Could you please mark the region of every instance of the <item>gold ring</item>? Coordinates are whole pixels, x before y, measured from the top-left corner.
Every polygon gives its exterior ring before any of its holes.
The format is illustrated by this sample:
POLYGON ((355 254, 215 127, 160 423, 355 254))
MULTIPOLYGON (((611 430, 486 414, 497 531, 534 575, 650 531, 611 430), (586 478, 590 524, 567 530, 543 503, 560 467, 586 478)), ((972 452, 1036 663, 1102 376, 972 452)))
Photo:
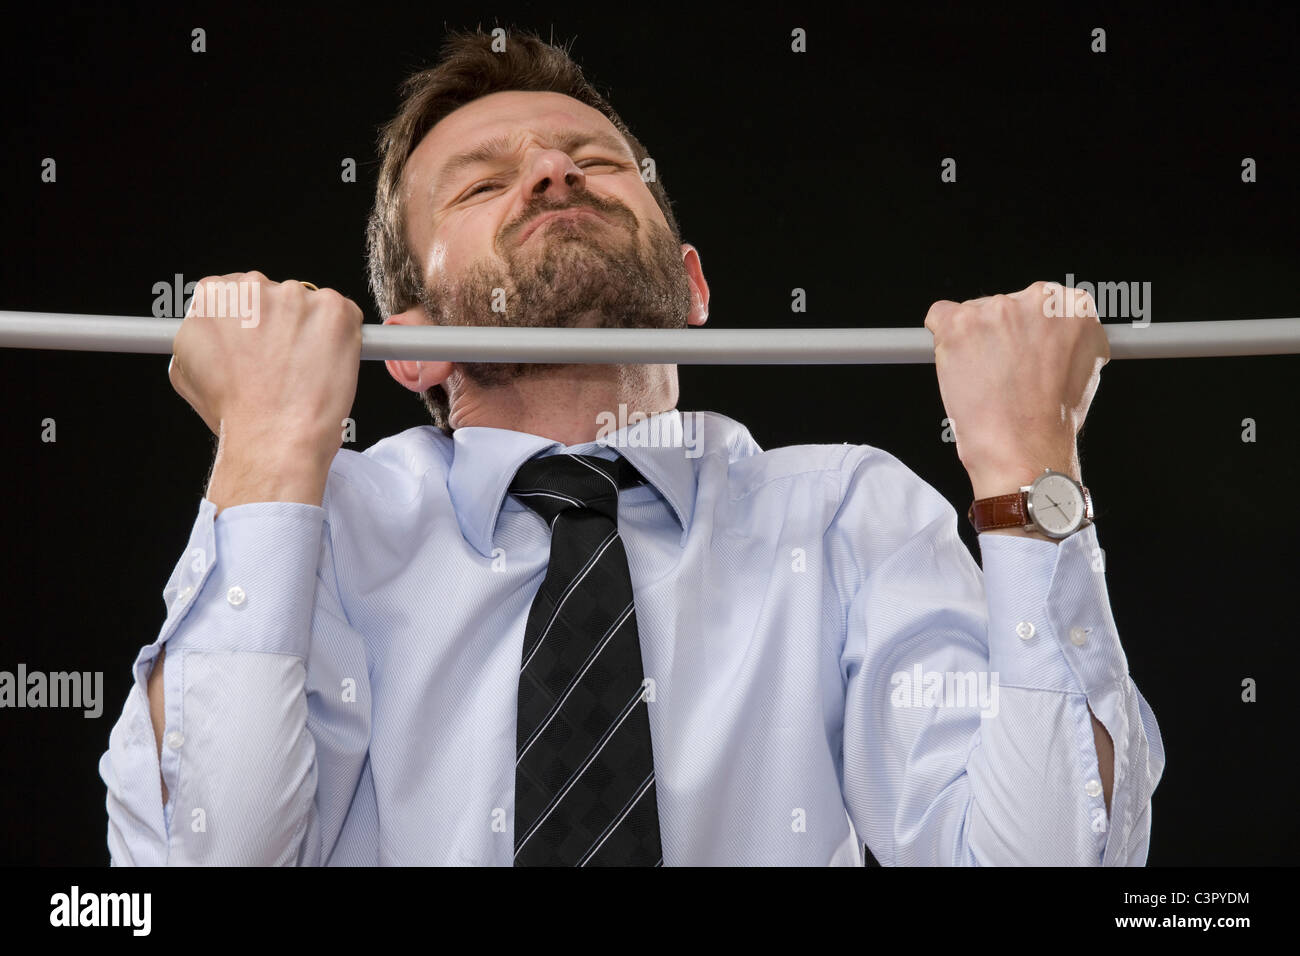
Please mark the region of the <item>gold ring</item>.
POLYGON ((293 281, 297 281, 304 286, 311 290, 315 291, 319 291, 318 287, 314 284, 310 282, 303 280, 291 280, 293 281))

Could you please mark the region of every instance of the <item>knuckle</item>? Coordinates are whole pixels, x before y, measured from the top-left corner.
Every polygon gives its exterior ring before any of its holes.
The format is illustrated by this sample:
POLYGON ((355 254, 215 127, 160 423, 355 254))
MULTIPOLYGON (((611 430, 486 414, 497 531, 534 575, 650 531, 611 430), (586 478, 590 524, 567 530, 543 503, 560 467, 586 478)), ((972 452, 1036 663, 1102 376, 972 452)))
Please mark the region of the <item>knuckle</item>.
POLYGON ((350 326, 361 318, 361 309, 352 299, 331 289, 332 294, 330 302, 331 308, 340 319, 345 320, 350 326))
POLYGON ((335 290, 330 288, 323 288, 313 294, 314 303, 322 313, 331 318, 342 316, 345 310, 345 298, 335 290))
POLYGON ((923 325, 932 332, 943 324, 944 314, 944 302, 933 302, 926 312, 926 320, 923 325))
POLYGON ((207 291, 218 279, 214 276, 205 276, 196 283, 190 300, 187 316, 191 314, 202 314, 205 300, 207 296, 207 291))
POLYGON ((943 323, 951 314, 956 304, 950 300, 939 300, 932 303, 927 312, 925 323, 927 328, 935 327, 943 323))

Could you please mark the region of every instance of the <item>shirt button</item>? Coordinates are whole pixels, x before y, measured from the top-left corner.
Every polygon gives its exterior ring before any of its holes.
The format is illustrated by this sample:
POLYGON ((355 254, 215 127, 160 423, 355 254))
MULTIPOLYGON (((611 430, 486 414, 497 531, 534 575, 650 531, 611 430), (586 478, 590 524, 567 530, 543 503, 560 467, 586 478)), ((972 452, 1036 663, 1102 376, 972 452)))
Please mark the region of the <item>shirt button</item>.
POLYGON ((1088 781, 1085 787, 1086 794, 1091 797, 1097 797, 1103 793, 1102 785, 1097 780, 1093 779, 1088 781))
POLYGON ((176 601, 179 605, 184 603, 193 595, 193 588, 190 586, 186 586, 181 589, 177 596, 176 601))
POLYGON ((1083 646, 1087 640, 1087 630, 1081 627, 1073 627, 1069 633, 1069 637, 1072 644, 1076 646, 1083 646))
POLYGON ((168 746, 173 749, 178 749, 184 744, 184 735, 178 731, 173 731, 168 733, 165 739, 168 746))
POLYGON ((240 587, 236 585, 229 588, 227 595, 227 599, 229 604, 235 607, 239 607, 244 603, 246 596, 245 591, 240 587))
POLYGON ((1028 621, 1020 621, 1016 627, 1016 632, 1022 640, 1029 640, 1034 636, 1035 632, 1034 624, 1028 621))

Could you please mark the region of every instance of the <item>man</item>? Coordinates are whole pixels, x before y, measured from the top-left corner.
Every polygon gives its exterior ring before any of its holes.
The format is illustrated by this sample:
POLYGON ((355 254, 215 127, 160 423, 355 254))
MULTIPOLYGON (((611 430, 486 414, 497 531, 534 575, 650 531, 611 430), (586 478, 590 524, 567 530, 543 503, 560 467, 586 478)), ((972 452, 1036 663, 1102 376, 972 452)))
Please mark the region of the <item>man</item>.
MULTIPOLYGON (((1143 864, 1147 853, 1151 796, 1165 763, 1157 723, 1130 678, 1095 557, 1098 543, 1079 469, 1076 439, 1109 352, 1088 297, 1050 286, 930 309, 941 391, 979 507, 982 572, 959 540, 954 508, 894 456, 870 446, 805 446, 762 451, 742 425, 716 413, 680 413, 673 365, 521 365, 388 361, 391 375, 426 401, 437 425, 412 428, 359 454, 339 449, 356 388, 362 312, 336 292, 250 273, 204 280, 176 340, 170 380, 220 438, 212 476, 188 545, 163 593, 170 612, 157 640, 137 655, 134 687, 99 767, 108 789, 109 845, 114 863, 605 865, 861 864, 861 838, 883 864, 1143 864), (258 315, 242 322, 213 314, 205 290, 225 282, 257 287, 258 315), (1017 490, 1054 471, 1033 497, 1038 520, 995 520, 1001 506, 1027 504, 1017 490)), ((410 78, 399 114, 386 128, 369 251, 373 292, 388 323, 679 328, 705 323, 710 295, 697 250, 682 241, 662 184, 641 175, 647 152, 563 52, 530 36, 455 34, 437 67, 410 78)))

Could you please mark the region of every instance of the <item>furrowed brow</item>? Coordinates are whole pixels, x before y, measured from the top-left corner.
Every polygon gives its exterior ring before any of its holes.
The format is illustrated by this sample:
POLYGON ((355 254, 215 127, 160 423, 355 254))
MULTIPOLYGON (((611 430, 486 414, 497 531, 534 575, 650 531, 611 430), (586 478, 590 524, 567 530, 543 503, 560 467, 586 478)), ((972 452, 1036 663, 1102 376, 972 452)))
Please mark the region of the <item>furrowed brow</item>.
MULTIPOLYGON (((438 196, 454 183, 458 176, 473 166, 493 162, 517 149, 515 141, 511 136, 501 135, 486 140, 449 158, 440 168, 432 194, 438 196)), ((600 146, 617 153, 620 158, 627 159, 631 152, 629 145, 620 137, 603 130, 589 131, 574 131, 564 131, 553 138, 554 147, 567 153, 588 145, 600 146)))

